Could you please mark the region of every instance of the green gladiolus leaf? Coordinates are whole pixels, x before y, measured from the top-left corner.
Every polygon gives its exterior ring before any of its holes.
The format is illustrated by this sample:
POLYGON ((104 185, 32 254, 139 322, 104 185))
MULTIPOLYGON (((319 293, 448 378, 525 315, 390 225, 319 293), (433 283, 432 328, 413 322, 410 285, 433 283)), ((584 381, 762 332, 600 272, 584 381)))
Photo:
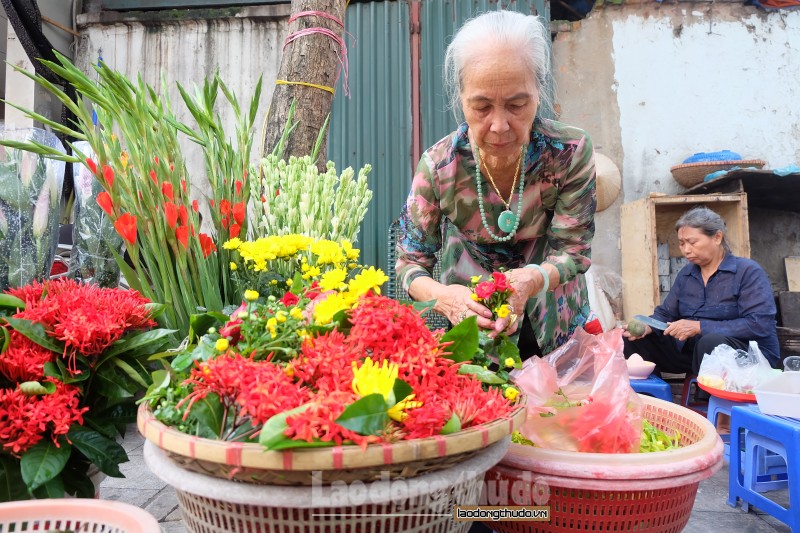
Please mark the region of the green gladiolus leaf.
POLYGON ((479 345, 479 337, 477 323, 477 317, 473 315, 466 318, 442 336, 441 343, 451 343, 446 349, 449 353, 444 354, 444 356, 456 362, 461 362, 471 360, 478 351, 479 345))
POLYGON ((28 499, 29 497, 20 470, 20 465, 18 461, 10 456, 0 455, 0 502, 5 502, 28 499))
POLYGON ((59 475, 66 464, 72 451, 72 446, 63 440, 58 448, 49 438, 35 445, 22 455, 20 462, 21 475, 29 491, 33 491, 59 475))
POLYGON ((73 446, 104 473, 113 477, 124 477, 119 468, 119 464, 128 461, 128 457, 121 445, 93 430, 80 425, 73 425, 67 435, 73 446))
POLYGON ((506 381, 490 370, 478 365, 474 365, 464 364, 459 367, 458 373, 463 375, 470 374, 476 377, 477 379, 486 384, 495 385, 506 383, 506 381))
MULTIPOLYGON (((293 416, 309 408, 312 404, 309 403, 275 415, 268 420, 263 426, 259 436, 259 443, 264 446, 267 450, 279 450, 311 444, 304 441, 295 441, 285 436, 284 432, 288 427, 286 421, 289 416, 293 416)), ((307 447, 320 447, 318 446, 304 446, 307 447)), ((334 443, 326 443, 326 445, 331 445, 334 443)))
POLYGON ((389 417, 387 412, 389 408, 384 398, 381 394, 372 394, 363 397, 347 407, 336 420, 336 423, 361 435, 377 435, 381 433, 389 422, 389 417))
POLYGON ((56 390, 56 385, 52 382, 47 382, 41 383, 34 381, 27 381, 19 384, 20 391, 29 396, 38 395, 45 395, 54 393, 56 390))
POLYGON ((150 302, 146 304, 145 303, 145 307, 149 312, 150 317, 154 319, 163 314, 167 307, 163 304, 154 302, 150 302))
POLYGON ((54 339, 47 335, 42 324, 19 318, 5 317, 6 322, 17 331, 27 337, 33 342, 45 348, 60 354, 64 353, 64 346, 54 339))
POLYGON ((445 435, 458 432, 462 430, 462 425, 459 417, 454 412, 451 417, 442 429, 440 434, 445 435))

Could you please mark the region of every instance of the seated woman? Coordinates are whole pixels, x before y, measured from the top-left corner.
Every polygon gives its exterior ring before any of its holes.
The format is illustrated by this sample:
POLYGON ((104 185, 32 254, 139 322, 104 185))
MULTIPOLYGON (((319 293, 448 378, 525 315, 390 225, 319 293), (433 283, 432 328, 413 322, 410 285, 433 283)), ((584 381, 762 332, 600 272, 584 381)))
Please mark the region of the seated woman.
POLYGON ((756 341, 761 351, 774 368, 780 360, 775 318, 776 312, 772 288, 765 272, 755 261, 733 255, 725 238, 725 223, 719 215, 707 207, 696 207, 681 216, 676 225, 681 252, 689 262, 679 273, 665 301, 654 310, 652 317, 669 324, 663 334, 646 326, 644 335, 636 337, 626 330, 623 334, 625 357, 637 352, 646 360, 655 362, 658 371, 671 373, 698 373, 703 357, 719 345, 725 344, 737 349, 748 350, 749 341, 756 341))

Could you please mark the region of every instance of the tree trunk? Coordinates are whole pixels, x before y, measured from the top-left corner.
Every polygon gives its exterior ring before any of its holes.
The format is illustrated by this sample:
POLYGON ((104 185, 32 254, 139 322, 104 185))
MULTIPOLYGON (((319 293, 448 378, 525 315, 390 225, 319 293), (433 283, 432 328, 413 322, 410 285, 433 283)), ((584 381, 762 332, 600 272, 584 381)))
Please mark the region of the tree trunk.
MULTIPOLYGON (((289 83, 276 85, 271 102, 265 136, 264 153, 270 153, 278 143, 285 126, 292 100, 297 100, 294 121, 297 125, 286 145, 285 157, 310 155, 323 125, 330 112, 334 95, 327 91, 314 87, 289 83)), ((322 33, 313 33, 299 37, 288 44, 283 52, 278 79, 290 82, 303 82, 334 88, 338 74, 345 75, 341 70, 339 57, 345 53, 332 38, 322 33)), ((292 15, 305 11, 318 11, 325 12, 343 21, 346 4, 346 0, 292 0, 291 7, 292 15)), ((312 15, 297 18, 289 24, 288 35, 304 29, 321 27, 330 30, 342 38, 343 28, 333 21, 321 16, 312 15)), ((326 160, 327 130, 326 130, 319 157, 320 168, 324 168, 326 160)))

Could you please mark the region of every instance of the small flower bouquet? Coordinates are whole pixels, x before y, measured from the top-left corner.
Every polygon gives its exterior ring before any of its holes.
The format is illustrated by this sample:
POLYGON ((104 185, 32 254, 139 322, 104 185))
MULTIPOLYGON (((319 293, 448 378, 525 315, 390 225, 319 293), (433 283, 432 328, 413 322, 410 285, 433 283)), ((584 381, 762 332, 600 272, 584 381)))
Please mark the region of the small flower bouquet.
POLYGON ((260 243, 232 240, 223 246, 237 252, 236 273, 266 291, 244 290, 245 302, 229 316, 208 315, 196 316, 193 343, 154 379, 154 384, 145 399, 161 422, 189 434, 228 441, 259 442, 268 450, 354 444, 364 448, 373 443, 392 443, 453 433, 509 416, 518 392, 508 381, 483 366, 469 363, 480 353, 475 319, 468 320, 447 333, 429 331, 420 315, 424 311, 380 295, 380 287, 387 279, 382 271, 357 265, 358 252, 347 241, 335 242, 289 235, 260 243))
POLYGON ((158 308, 134 291, 102 288, 62 279, 32 284, 0 294, 0 480, 0 501, 34 498, 62 497, 66 494, 94 498, 95 490, 87 474, 90 464, 109 476, 122 477, 118 465, 128 460, 125 452, 115 439, 135 417, 134 396, 148 387, 147 355, 163 348, 172 330, 152 329, 158 308))
MULTIPOLYGON (((474 276, 470 279, 472 291, 472 300, 481 303, 491 310, 493 320, 509 317, 513 319, 508 301, 514 290, 510 283, 506 274, 502 272, 493 272, 490 279, 484 280, 482 275, 474 276)), ((504 379, 508 380, 508 374, 506 369, 521 368, 522 363, 517 345, 504 332, 491 339, 484 331, 480 331, 479 340, 483 357, 479 362, 481 364, 490 365, 495 362, 502 369, 497 373, 504 379)))

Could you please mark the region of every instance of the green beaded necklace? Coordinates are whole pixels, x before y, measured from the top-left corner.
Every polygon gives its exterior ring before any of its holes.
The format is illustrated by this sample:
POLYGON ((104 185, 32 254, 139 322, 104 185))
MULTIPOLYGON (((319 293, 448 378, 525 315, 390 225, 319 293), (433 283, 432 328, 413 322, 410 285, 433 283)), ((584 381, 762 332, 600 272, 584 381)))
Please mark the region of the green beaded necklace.
MULTIPOLYGON (((472 152, 476 162, 476 184, 478 199, 479 209, 483 225, 491 238, 498 242, 506 242, 513 238, 520 224, 522 199, 524 188, 524 172, 520 169, 521 174, 518 187, 518 203, 515 215, 507 209, 501 213, 498 223, 506 223, 507 227, 511 225, 509 218, 513 217, 513 226, 506 236, 501 237, 494 234, 487 221, 485 211, 483 200, 483 194, 481 186, 481 181, 482 177, 480 169, 479 149, 472 152)), ((527 151, 527 147, 523 146, 520 162, 520 166, 524 165, 524 155, 527 151)), ((500 231, 507 231, 501 227, 500 231)))

